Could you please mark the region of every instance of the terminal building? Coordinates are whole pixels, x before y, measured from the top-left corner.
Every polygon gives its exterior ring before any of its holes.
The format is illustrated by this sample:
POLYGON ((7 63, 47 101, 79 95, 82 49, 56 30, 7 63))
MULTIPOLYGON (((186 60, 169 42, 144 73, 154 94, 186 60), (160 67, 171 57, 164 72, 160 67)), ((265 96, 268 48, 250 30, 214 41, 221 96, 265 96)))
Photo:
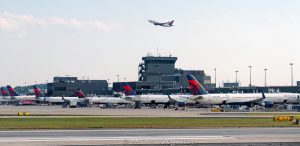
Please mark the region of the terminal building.
MULTIPOLYGON (((265 92, 300 92, 300 82, 298 81, 296 86, 277 86, 259 87, 255 86, 247 87, 239 87, 239 83, 232 82, 224 83, 224 87, 218 87, 217 89, 215 84, 211 82, 211 77, 205 74, 204 70, 189 70, 179 69, 175 67, 177 57, 169 56, 153 56, 149 55, 142 58, 142 62, 138 66, 138 77, 137 81, 129 82, 132 88, 137 91, 137 94, 158 93, 163 94, 186 93, 190 92, 188 88, 189 86, 186 75, 190 74, 195 76, 195 77, 204 87, 209 93, 227 93, 240 92, 244 93, 265 92)), ((121 84, 124 82, 114 82, 112 90, 108 88, 108 82, 105 80, 78 80, 77 77, 54 77, 53 83, 47 83, 47 90, 48 96, 75 96, 74 90, 81 89, 85 94, 90 95, 111 95, 115 92, 122 92, 121 84)))
POLYGON ((223 85, 224 88, 232 88, 230 87, 235 88, 239 87, 239 83, 237 82, 225 82, 223 85))
POLYGON ((207 91, 210 93, 233 93, 237 92, 242 93, 259 93, 263 92, 268 93, 283 92, 300 93, 300 86, 249 86, 251 87, 247 86, 249 87, 227 87, 211 88, 207 91))
POLYGON ((54 77, 53 82, 54 83, 48 83, 47 86, 47 92, 48 96, 75 96, 74 91, 75 90, 80 89, 87 95, 112 95, 112 91, 108 89, 108 82, 105 80, 78 80, 77 77, 54 77))
MULTIPOLYGON (((175 64, 177 60, 177 57, 167 56, 168 57, 155 56, 151 56, 141 57, 143 62, 138 65, 138 82, 129 82, 133 89, 134 89, 141 93, 164 92, 165 94, 182 92, 180 91, 184 90, 186 91, 189 86, 186 75, 190 74, 194 75, 197 80, 206 88, 214 88, 216 85, 211 83, 211 77, 205 74, 203 70, 184 70, 175 68, 175 64)), ((113 91, 121 91, 120 86, 121 82, 114 82, 113 85, 113 91)))

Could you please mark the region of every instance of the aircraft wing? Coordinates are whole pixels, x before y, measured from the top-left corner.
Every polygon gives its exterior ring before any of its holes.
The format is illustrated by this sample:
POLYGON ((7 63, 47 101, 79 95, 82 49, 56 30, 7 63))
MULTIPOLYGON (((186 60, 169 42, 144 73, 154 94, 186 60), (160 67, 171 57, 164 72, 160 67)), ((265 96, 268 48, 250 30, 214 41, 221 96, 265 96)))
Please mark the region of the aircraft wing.
POLYGON ((228 101, 228 104, 247 104, 253 106, 253 105, 261 103, 266 97, 265 96, 264 92, 262 92, 262 97, 260 98, 254 99, 244 100, 232 102, 228 101))
POLYGON ((190 100, 196 101, 204 98, 203 97, 202 95, 195 95, 188 98, 190 100))
POLYGON ((169 94, 168 96, 169 100, 173 102, 186 102, 186 98, 179 97, 175 98, 170 96, 169 94))
POLYGON ((254 104, 255 102, 256 104, 262 102, 265 98, 266 100, 266 97, 263 91, 262 93, 262 98, 257 98, 259 99, 254 100, 254 104))
POLYGON ((252 103, 257 104, 261 102, 266 98, 264 92, 262 92, 262 97, 254 100, 250 102, 252 103))
POLYGON ((126 99, 125 100, 134 102, 137 101, 141 101, 141 96, 140 95, 132 96, 129 95, 129 96, 122 97, 122 99, 126 99))

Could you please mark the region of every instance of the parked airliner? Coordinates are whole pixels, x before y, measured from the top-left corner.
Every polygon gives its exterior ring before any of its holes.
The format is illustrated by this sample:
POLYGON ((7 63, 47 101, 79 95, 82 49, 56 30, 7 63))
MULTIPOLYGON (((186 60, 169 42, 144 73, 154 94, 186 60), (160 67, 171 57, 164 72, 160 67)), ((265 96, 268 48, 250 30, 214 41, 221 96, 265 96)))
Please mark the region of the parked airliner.
POLYGON ((74 91, 77 97, 78 96, 80 98, 86 98, 88 99, 90 103, 95 104, 132 104, 132 101, 129 101, 122 98, 116 97, 98 97, 96 96, 88 97, 82 92, 84 91, 79 90, 75 90, 77 91, 74 91))
POLYGON ((7 85, 7 87, 9 94, 11 98, 11 100, 36 100, 36 96, 32 95, 21 95, 15 91, 16 90, 9 85, 7 85))
POLYGON ((243 94, 238 94, 240 93, 232 94, 208 94, 206 90, 203 87, 196 79, 193 75, 187 75, 188 80, 190 87, 191 92, 194 96, 188 98, 190 99, 199 102, 200 104, 217 105, 221 105, 225 104, 232 105, 246 105, 250 107, 251 107, 261 102, 265 99, 265 97, 264 93, 260 94, 247 94, 249 93, 243 94))
POLYGON ((123 97, 124 99, 129 100, 135 102, 139 102, 145 104, 149 104, 153 105, 158 104, 162 104, 169 105, 173 100, 167 95, 157 95, 153 94, 143 95, 136 95, 136 93, 131 87, 128 83, 123 83, 122 87, 124 91, 125 97, 123 97))

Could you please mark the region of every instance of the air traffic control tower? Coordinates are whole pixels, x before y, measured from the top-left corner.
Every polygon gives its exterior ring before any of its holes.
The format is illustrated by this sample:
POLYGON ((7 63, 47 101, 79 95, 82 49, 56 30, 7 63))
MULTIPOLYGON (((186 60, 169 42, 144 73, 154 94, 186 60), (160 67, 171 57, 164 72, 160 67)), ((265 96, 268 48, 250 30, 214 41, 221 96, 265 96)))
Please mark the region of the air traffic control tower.
MULTIPOLYGON (((202 84, 203 84, 205 88, 215 87, 214 84, 211 84, 211 77, 205 74, 203 70, 185 70, 176 68, 175 65, 177 58, 170 55, 168 56, 156 56, 148 55, 142 58, 142 63, 139 64, 138 69, 138 81, 128 82, 132 87, 134 89, 141 93, 177 93, 181 91, 181 89, 188 89, 189 86, 186 75, 189 74, 194 75, 197 80, 202 84)), ((120 86, 121 82, 114 82, 113 85, 113 91, 120 91, 120 86)))
POLYGON ((173 57, 171 56, 167 57, 163 57, 145 56, 147 57, 142 57, 142 59, 144 62, 139 64, 139 76, 138 80, 141 81, 161 81, 162 79, 162 75, 169 75, 174 74, 175 70, 175 64, 177 60, 177 57, 173 57))

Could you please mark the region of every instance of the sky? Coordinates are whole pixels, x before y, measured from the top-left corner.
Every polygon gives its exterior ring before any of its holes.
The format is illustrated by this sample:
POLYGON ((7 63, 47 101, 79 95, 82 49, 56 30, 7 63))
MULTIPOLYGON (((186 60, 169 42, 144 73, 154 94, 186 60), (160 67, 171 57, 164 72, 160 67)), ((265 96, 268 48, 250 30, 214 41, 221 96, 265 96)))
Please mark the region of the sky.
POLYGON ((252 85, 264 86, 264 69, 267 68, 267 85, 291 85, 291 68, 290 63, 294 63, 294 83, 300 79, 300 40, 300 1, 294 0, 253 0, 249 1, 229 0, 124 0, 33 0, 21 1, 17 0, 1 0, 0 5, 0 58, 1 64, 0 85, 19 85, 52 82, 54 76, 64 76, 68 75, 88 79, 107 79, 111 82, 117 81, 117 75, 121 75, 119 80, 136 81, 138 74, 138 65, 147 54, 166 56, 172 55, 178 57, 176 68, 192 70, 204 70, 207 75, 211 75, 214 83, 214 67, 217 72, 217 85, 228 81, 235 82, 235 71, 238 71, 238 80, 243 87, 249 85, 249 65, 252 65, 252 85), (174 27, 167 28, 152 25, 148 21, 149 19, 164 22, 174 20, 174 27))

